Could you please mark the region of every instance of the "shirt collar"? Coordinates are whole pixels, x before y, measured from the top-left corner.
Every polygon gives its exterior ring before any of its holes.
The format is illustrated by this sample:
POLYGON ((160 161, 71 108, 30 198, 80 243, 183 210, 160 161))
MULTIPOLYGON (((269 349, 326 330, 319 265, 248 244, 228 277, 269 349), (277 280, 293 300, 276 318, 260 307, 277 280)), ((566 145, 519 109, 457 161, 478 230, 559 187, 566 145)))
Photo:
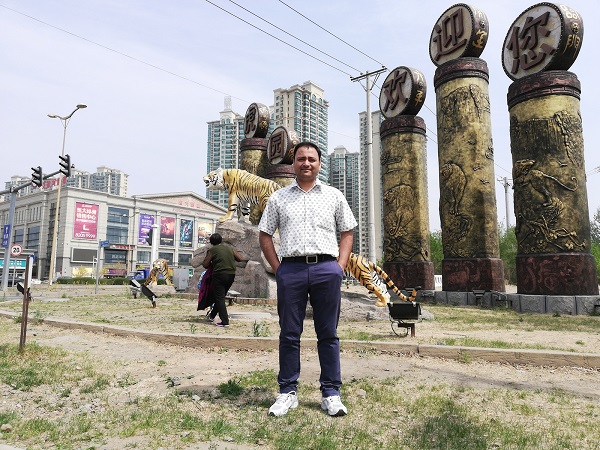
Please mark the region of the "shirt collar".
MULTIPOLYGON (((308 192, 318 186, 320 190, 320 186, 323 184, 319 178, 317 178, 315 183, 314 185, 308 192)), ((294 179, 290 185, 290 186, 295 187, 301 190, 302 190, 298 184, 296 179, 294 177, 294 179)))

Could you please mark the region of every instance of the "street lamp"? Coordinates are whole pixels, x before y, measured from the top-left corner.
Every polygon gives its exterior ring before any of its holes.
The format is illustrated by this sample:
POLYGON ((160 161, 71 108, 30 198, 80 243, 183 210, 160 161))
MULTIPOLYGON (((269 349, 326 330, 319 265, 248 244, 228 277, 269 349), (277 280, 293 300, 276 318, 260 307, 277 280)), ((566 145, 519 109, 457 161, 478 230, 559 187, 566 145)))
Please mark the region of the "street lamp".
MULTIPOLYGON (((62 183, 62 172, 59 176, 55 214, 54 227, 52 240, 51 255, 49 279, 49 284, 52 285, 55 270, 56 258, 56 248, 58 232, 59 209, 62 183)), ((78 104, 74 110, 69 115, 64 117, 53 114, 48 114, 48 117, 52 118, 56 118, 60 120, 63 127, 63 139, 62 144, 61 157, 64 157, 65 153, 65 146, 67 126, 74 113, 80 109, 87 108, 87 105, 83 104, 78 104)))

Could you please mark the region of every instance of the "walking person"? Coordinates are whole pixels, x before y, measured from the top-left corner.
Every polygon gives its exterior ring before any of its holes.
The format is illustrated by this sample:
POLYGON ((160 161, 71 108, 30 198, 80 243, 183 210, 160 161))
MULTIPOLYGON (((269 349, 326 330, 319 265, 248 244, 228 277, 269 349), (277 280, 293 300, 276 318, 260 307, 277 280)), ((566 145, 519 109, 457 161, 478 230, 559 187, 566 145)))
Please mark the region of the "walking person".
POLYGON ((212 246, 208 251, 202 263, 203 267, 208 268, 212 266, 212 276, 209 295, 214 305, 209 317, 209 321, 213 322, 218 313, 220 320, 216 325, 222 327, 229 327, 229 319, 225 298, 228 291, 233 283, 235 278, 236 268, 235 261, 239 262, 244 261, 243 257, 235 250, 231 247, 222 243, 222 236, 218 233, 213 233, 209 240, 212 246))
POLYGON ((321 165, 321 150, 312 142, 300 142, 294 149, 293 167, 296 178, 290 185, 274 192, 270 197, 259 224, 259 241, 262 252, 275 272, 277 287, 277 306, 280 327, 279 346, 279 368, 278 381, 280 393, 276 401, 269 409, 269 415, 281 416, 298 406, 297 388, 300 371, 300 339, 303 329, 307 303, 309 299, 313 310, 313 320, 317 338, 317 349, 321 369, 320 388, 322 395, 321 407, 332 416, 342 416, 348 413, 340 398, 341 376, 339 339, 337 333, 341 301, 341 286, 343 271, 351 251, 353 239, 353 229, 357 224, 349 205, 340 191, 319 181, 318 176, 321 165), (280 243, 279 258, 274 245, 273 235, 279 229, 280 243), (340 235, 339 245, 337 239, 338 231, 340 235))

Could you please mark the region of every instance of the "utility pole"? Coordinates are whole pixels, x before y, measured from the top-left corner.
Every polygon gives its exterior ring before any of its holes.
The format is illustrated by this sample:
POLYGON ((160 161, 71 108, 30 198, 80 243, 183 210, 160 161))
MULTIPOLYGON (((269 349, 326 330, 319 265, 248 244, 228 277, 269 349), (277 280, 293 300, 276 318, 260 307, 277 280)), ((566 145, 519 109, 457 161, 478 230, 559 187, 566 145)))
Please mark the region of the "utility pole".
POLYGON ((509 192, 508 188, 512 186, 512 184, 508 181, 507 177, 502 177, 504 178, 498 178, 497 181, 498 181, 504 186, 505 194, 505 198, 506 220, 506 228, 507 232, 510 227, 509 210, 509 192))
POLYGON ((366 113, 367 129, 366 133, 367 137, 367 190, 368 224, 367 228, 368 238, 368 257, 371 262, 376 263, 375 241, 375 209, 374 186, 374 168, 372 142, 373 144, 372 127, 372 121, 370 101, 372 86, 377 80, 380 74, 388 70, 384 67, 375 71, 369 72, 356 77, 351 77, 351 81, 355 82, 365 79, 367 85, 363 87, 366 92, 366 113), (371 84, 371 76, 374 76, 373 84, 371 84))

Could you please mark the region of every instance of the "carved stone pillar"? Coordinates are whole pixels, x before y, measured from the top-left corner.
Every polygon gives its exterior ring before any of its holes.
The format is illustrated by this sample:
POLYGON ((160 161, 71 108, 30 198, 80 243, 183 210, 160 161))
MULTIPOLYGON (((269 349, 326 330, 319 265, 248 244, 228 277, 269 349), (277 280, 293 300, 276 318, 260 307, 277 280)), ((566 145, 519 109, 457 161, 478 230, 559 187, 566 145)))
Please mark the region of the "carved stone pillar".
POLYGON ((510 130, 513 165, 514 203, 518 249, 516 261, 518 294, 568 295, 598 295, 598 287, 595 260, 590 251, 590 229, 586 183, 582 126, 580 111, 580 84, 575 74, 562 70, 555 70, 528 75, 512 83, 508 92, 508 103, 510 115, 510 130))
POLYGON ((267 166, 265 178, 269 179, 279 184, 283 187, 288 186, 295 179, 295 175, 292 164, 271 164, 267 166))
POLYGON ((241 155, 240 162, 240 169, 245 170, 251 173, 264 178, 266 173, 266 169, 268 165, 267 150, 268 139, 264 138, 244 138, 240 144, 240 151, 241 155))
POLYGON ((435 74, 434 85, 436 93, 440 192, 440 213, 444 258, 442 262, 443 290, 465 292, 476 290, 505 291, 503 262, 499 257, 499 248, 494 167, 494 152, 492 140, 488 84, 489 76, 486 62, 476 57, 463 57, 451 60, 438 67, 435 74))
POLYGON ((435 290, 433 264, 430 259, 428 197, 426 172, 427 174, 426 125, 421 117, 410 115, 397 115, 382 122, 380 132, 382 144, 381 166, 383 186, 384 248, 386 261, 382 267, 400 288, 420 286, 427 290, 435 290))

